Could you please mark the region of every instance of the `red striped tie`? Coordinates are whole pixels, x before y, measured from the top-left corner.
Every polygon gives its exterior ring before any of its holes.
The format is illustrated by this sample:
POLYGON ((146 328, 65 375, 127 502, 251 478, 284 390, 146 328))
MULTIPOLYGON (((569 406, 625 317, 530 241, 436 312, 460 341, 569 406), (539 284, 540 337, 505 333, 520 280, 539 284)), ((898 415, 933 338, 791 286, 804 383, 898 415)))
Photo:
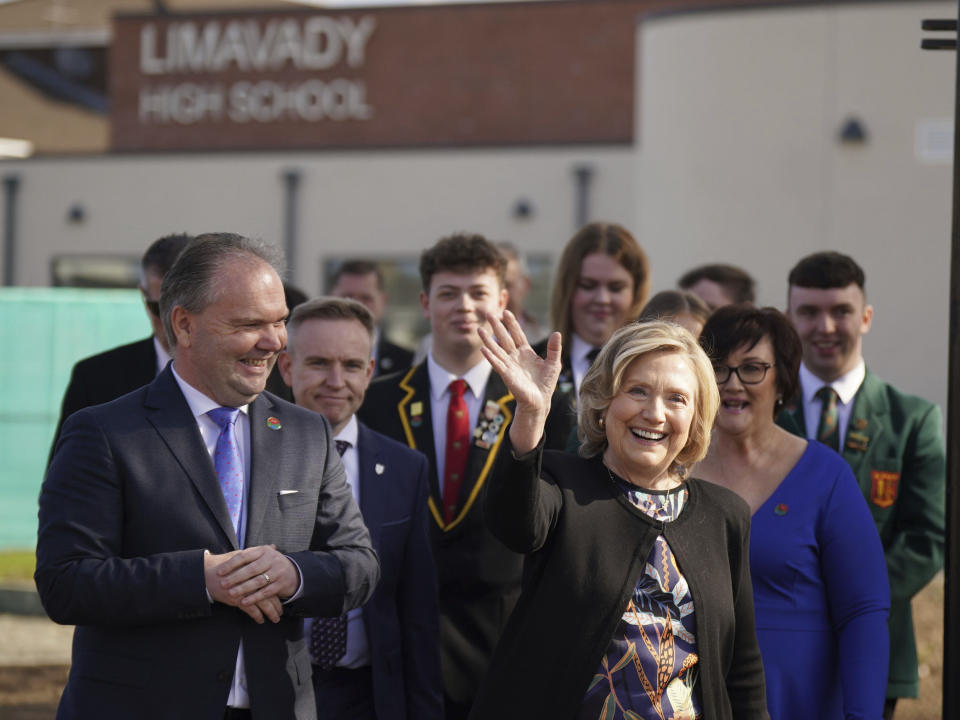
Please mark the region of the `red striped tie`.
POLYGON ((450 523, 456 515, 460 490, 465 469, 470 443, 469 413, 463 396, 467 386, 465 379, 459 379, 451 382, 449 387, 450 397, 448 409, 443 490, 443 513, 445 522, 450 523))

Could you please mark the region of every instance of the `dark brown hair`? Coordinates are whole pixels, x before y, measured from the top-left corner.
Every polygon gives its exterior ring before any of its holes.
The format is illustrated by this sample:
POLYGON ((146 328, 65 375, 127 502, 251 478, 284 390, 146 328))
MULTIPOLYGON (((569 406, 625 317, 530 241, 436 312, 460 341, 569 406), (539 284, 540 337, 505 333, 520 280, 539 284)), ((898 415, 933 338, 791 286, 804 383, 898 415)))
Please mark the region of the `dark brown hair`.
POLYGON ((493 270, 497 277, 500 288, 504 286, 507 261, 503 254, 490 242, 480 234, 458 233, 440 239, 434 246, 423 251, 420 258, 419 270, 421 277, 423 292, 429 294, 432 278, 438 272, 451 272, 464 274, 484 271, 488 269, 493 270))
POLYGON ((770 339, 774 354, 776 386, 779 398, 773 413, 778 414, 785 401, 793 397, 799 386, 798 373, 802 356, 802 348, 800 339, 788 318, 778 310, 771 307, 757 308, 746 305, 732 305, 716 309, 705 325, 700 336, 700 342, 714 364, 723 364, 732 352, 740 348, 753 349, 762 338, 770 339))

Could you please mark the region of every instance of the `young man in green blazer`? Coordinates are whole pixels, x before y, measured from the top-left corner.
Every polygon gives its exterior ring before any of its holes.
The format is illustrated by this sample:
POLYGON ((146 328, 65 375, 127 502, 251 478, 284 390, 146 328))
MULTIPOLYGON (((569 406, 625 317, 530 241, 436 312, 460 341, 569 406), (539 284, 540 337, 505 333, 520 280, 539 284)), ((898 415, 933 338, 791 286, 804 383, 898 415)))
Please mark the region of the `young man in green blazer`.
POLYGON ((943 566, 945 528, 945 457, 939 408, 924 399, 902 393, 867 370, 862 355, 862 338, 870 328, 874 308, 866 303, 864 272, 852 258, 836 252, 820 252, 801 259, 789 274, 788 313, 803 343, 800 395, 789 401, 778 423, 797 434, 819 440, 839 451, 855 473, 873 515, 884 549, 891 589, 889 624, 891 645, 885 720, 891 720, 898 697, 918 697, 918 664, 910 601, 943 566))

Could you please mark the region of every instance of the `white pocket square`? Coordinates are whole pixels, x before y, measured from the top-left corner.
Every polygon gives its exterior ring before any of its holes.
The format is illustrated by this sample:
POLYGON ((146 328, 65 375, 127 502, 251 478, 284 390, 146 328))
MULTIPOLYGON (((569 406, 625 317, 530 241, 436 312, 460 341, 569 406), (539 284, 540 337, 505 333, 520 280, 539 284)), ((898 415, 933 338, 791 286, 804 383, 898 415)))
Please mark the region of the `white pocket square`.
POLYGON ((279 495, 284 495, 295 494, 299 492, 299 491, 294 489, 290 489, 288 490, 281 490, 279 491, 279 495))

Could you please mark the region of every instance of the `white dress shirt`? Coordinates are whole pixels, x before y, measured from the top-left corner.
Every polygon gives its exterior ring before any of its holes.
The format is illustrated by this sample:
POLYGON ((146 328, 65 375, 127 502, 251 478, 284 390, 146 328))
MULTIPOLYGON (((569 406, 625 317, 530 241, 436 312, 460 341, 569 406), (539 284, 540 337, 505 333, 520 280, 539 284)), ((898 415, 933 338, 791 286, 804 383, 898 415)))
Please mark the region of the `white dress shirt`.
POLYGON ((442 498, 444 477, 447 424, 447 417, 450 399, 449 385, 452 381, 463 378, 468 386, 464 394, 464 399, 468 409, 469 425, 471 433, 477 424, 487 384, 492 368, 484 358, 460 377, 441 367, 435 360, 432 351, 427 356, 427 364, 430 383, 431 403, 431 413, 439 488, 442 498))
POLYGON ((570 357, 575 393, 579 399, 579 392, 582 381, 590 367, 592 363, 586 356, 596 347, 583 340, 578 334, 574 333, 572 338, 569 357, 570 357))
POLYGON ((170 355, 160 343, 158 339, 154 336, 153 339, 153 343, 157 360, 157 366, 155 375, 159 375, 169 362, 172 359, 170 355))
POLYGON ((826 383, 818 378, 801 362, 799 377, 801 385, 806 434, 808 438, 816 438, 822 409, 822 401, 814 395, 825 386, 831 386, 838 394, 837 407, 840 445, 838 449, 842 452, 855 396, 865 377, 865 364, 862 358, 855 368, 830 383, 826 383))
MULTIPOLYGON (((174 363, 172 370, 174 377, 184 396, 197 423, 207 451, 212 461, 221 429, 207 413, 221 405, 190 385, 177 374, 174 363)), ((249 404, 239 407, 240 412, 235 423, 237 441, 244 469, 244 479, 237 536, 240 548, 244 547, 247 511, 247 498, 249 494, 250 476, 250 465, 247 460, 250 456, 249 404)), ((242 640, 241 640, 227 705, 236 708, 249 708, 250 704, 245 672, 242 640)))

